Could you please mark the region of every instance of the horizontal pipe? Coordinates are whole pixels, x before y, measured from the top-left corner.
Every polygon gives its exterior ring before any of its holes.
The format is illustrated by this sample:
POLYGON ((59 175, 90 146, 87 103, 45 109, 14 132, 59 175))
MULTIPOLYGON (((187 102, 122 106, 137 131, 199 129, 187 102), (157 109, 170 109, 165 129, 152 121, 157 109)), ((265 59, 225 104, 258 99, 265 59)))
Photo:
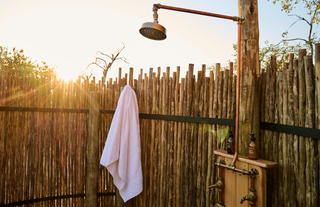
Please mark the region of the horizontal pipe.
POLYGON ((224 163, 215 162, 215 164, 216 166, 226 168, 233 171, 241 173, 245 175, 249 175, 249 176, 253 175, 257 175, 258 173, 258 171, 249 171, 244 169, 240 169, 230 165, 222 164, 224 163))
POLYGON ((172 10, 176 11, 189 13, 202 15, 207 16, 220 18, 227 19, 231 20, 236 21, 238 22, 243 20, 243 18, 235 16, 231 16, 219 14, 207 12, 195 10, 183 8, 176 7, 164 5, 158 4, 154 4, 154 8, 163 9, 172 10))

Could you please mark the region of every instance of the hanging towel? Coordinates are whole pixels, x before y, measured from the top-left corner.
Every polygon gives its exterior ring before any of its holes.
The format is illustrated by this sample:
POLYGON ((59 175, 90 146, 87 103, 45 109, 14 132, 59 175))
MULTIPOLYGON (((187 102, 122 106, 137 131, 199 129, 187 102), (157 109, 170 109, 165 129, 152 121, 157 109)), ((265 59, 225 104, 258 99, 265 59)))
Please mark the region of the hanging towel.
POLYGON ((113 177, 114 184, 118 188, 120 195, 125 202, 141 193, 143 188, 142 178, 141 155, 140 140, 139 117, 137 99, 134 91, 130 86, 126 85, 123 90, 119 98, 118 103, 109 131, 103 152, 101 157, 100 164, 106 167, 107 169, 113 177))

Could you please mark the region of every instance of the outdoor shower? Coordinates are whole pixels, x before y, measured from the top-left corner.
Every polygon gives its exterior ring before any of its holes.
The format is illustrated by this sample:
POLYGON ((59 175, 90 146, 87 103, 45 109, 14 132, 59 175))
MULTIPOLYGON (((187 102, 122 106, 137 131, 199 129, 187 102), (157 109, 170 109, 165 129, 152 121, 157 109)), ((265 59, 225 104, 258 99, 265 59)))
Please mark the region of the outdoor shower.
POLYGON ((244 17, 232 16, 223 15, 219 14, 200 11, 182 8, 174 7, 165 5, 157 4, 153 4, 153 14, 154 22, 147 22, 143 24, 139 31, 144 37, 154 40, 164 40, 166 37, 166 28, 159 24, 158 19, 158 12, 157 14, 158 9, 164 9, 196 14, 213 17, 226 19, 234 21, 238 23, 238 41, 237 46, 238 44, 237 67, 237 76, 236 99, 236 110, 235 133, 235 152, 232 164, 233 167, 238 157, 239 143, 239 111, 240 89, 240 73, 241 41, 241 25, 244 20, 244 17))
POLYGON ((212 185, 207 185, 207 191, 212 188, 214 188, 218 191, 215 207, 228 206, 242 206, 243 201, 247 201, 250 207, 266 207, 266 169, 274 167, 278 164, 264 160, 251 160, 242 156, 238 156, 239 146, 239 118, 240 96, 240 83, 241 49, 241 27, 245 17, 230 16, 206 12, 157 4, 153 4, 153 22, 147 22, 143 24, 139 31, 144 37, 154 40, 164 40, 167 36, 165 27, 159 24, 158 17, 158 9, 164 9, 201 15, 231 20, 238 23, 238 40, 237 44, 238 48, 237 61, 237 72, 236 95, 235 135, 235 151, 234 155, 228 154, 222 150, 215 150, 214 153, 216 156, 215 166, 217 166, 218 172, 217 183, 212 185))

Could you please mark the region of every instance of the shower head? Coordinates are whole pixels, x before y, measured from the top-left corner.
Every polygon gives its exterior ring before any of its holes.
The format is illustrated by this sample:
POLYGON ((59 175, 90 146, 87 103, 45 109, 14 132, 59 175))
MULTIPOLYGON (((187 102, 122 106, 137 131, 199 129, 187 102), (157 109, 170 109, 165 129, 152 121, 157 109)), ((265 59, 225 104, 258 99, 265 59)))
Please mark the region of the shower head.
POLYGON ((141 35, 142 35, 147 38, 154 40, 164 40, 166 37, 166 31, 165 27, 164 27, 156 22, 147 22, 143 24, 139 31, 141 35))
POLYGON ((142 35, 147 38, 154 40, 164 40, 166 37, 166 28, 159 24, 158 19, 158 15, 157 11, 158 11, 159 4, 154 4, 153 7, 153 17, 154 21, 152 22, 147 22, 143 24, 139 31, 141 35, 142 35))

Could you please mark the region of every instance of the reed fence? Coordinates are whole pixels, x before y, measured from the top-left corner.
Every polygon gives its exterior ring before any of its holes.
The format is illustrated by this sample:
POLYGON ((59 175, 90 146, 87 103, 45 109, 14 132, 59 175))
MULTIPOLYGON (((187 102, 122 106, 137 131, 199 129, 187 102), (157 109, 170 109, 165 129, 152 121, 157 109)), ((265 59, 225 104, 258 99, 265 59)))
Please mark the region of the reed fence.
MULTIPOLYGON (((180 78, 180 67, 170 76, 170 67, 162 75, 159 67, 156 74, 151 68, 148 75, 141 72, 138 79, 133 79, 133 69, 122 77, 120 68, 119 77, 115 80, 110 79, 105 87, 99 82, 64 82, 53 78, 42 82, 36 82, 30 77, 16 78, 17 74, 1 74, 0 79, 1 89, 1 137, 0 142, 2 174, 0 182, 2 189, 0 200, 1 205, 10 204, 26 200, 31 202, 36 201, 33 206, 83 206, 84 202, 86 167, 85 153, 88 134, 88 91, 96 91, 100 109, 99 134, 99 156, 101 154, 112 118, 112 112, 115 108, 122 88, 125 84, 129 84, 136 90, 140 113, 145 114, 140 120, 143 174, 144 178, 144 189, 142 194, 127 204, 137 206, 204 206, 208 195, 205 186, 214 182, 212 156, 213 148, 222 147, 216 136, 226 136, 227 127, 215 124, 207 124, 205 119, 192 120, 192 117, 214 117, 226 122, 233 118, 235 102, 233 83, 235 78, 231 70, 220 71, 220 64, 217 64, 216 78, 213 72, 207 78, 205 64, 195 77, 194 72, 194 65, 190 64, 186 77, 180 78), (169 121, 159 115, 176 115, 177 121, 169 121), (147 114, 158 114, 158 118, 148 118, 147 114), (217 129, 218 134, 213 131, 217 129)), ((98 172, 98 191, 101 195, 115 192, 112 180, 105 168, 100 166, 98 172)), ((118 200, 113 196, 103 196, 99 196, 99 206, 115 206, 118 200)))
MULTIPOLYGON (((271 62, 268 69, 261 74, 261 121, 266 122, 285 125, 320 129, 320 103, 319 99, 320 95, 320 44, 316 44, 316 62, 314 65, 311 56, 306 56, 306 50, 300 50, 297 58, 291 53, 289 57, 289 62, 283 65, 283 70, 277 70, 276 57, 272 57, 271 62)), ((260 151, 260 156, 266 159, 278 162, 280 167, 271 171, 268 180, 268 185, 269 205, 276 206, 320 206, 320 195, 319 191, 320 181, 320 159, 319 155, 320 149, 320 135, 319 130, 315 132, 312 138, 298 135, 297 133, 282 133, 277 131, 261 130, 260 151)), ((305 131, 299 135, 307 134, 305 131)))
MULTIPOLYGON (((227 69, 222 70, 218 63, 215 70, 208 73, 205 64, 195 75, 194 65, 190 64, 185 77, 180 77, 180 66, 171 72, 169 67, 162 75, 159 67, 155 70, 151 68, 147 74, 141 70, 138 79, 133 79, 133 67, 128 74, 123 74, 120 68, 118 78, 108 80, 105 86, 99 81, 87 81, 65 82, 52 77, 45 80, 37 80, 33 77, 22 77, 18 74, 0 73, 0 183, 0 206, 15 206, 19 204, 35 206, 84 206, 86 171, 86 152, 88 139, 89 91, 95 91, 99 105, 98 154, 100 158, 121 89, 129 83, 136 92, 139 106, 143 177, 144 190, 141 195, 129 201, 125 206, 210 206, 215 200, 214 191, 207 191, 206 186, 215 183, 215 168, 213 164, 213 150, 225 148, 225 144, 221 141, 229 130, 233 130, 232 124, 235 114, 235 78, 232 62, 227 69)), ((261 91, 261 125, 259 145, 259 154, 261 158, 279 162, 279 167, 270 171, 268 175, 268 206, 319 206, 320 142, 316 137, 310 138, 279 130, 268 130, 268 124, 274 124, 279 128, 283 126, 295 126, 320 129, 320 102, 319 97, 320 85, 319 78, 320 74, 319 45, 317 45, 315 68, 310 57, 306 56, 305 50, 301 50, 298 59, 290 55, 290 61, 284 65, 284 70, 278 71, 274 56, 269 67, 261 73, 260 81, 261 91)), ((122 206, 112 182, 112 178, 104 167, 98 166, 98 206, 122 206)))

